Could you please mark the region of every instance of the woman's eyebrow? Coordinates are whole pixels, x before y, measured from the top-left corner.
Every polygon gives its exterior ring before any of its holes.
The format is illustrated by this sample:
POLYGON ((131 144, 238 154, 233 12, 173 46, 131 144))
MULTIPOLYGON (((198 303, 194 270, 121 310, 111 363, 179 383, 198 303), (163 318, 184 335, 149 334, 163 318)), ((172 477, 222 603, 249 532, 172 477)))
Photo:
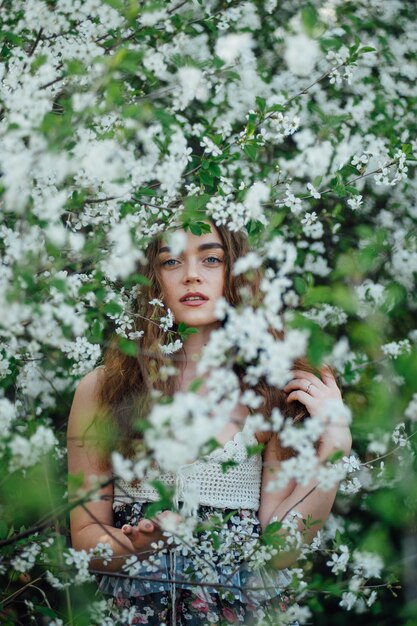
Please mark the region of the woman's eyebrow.
MULTIPOLYGON (((201 244, 198 248, 199 251, 202 251, 212 249, 219 249, 224 250, 224 246, 222 244, 215 242, 209 242, 207 243, 201 244)), ((170 252, 171 248, 168 246, 164 246, 159 249, 159 254, 166 252, 170 252)))
POLYGON ((215 242, 210 242, 202 244, 197 248, 201 251, 211 249, 219 249, 224 250, 224 246, 222 244, 215 242))

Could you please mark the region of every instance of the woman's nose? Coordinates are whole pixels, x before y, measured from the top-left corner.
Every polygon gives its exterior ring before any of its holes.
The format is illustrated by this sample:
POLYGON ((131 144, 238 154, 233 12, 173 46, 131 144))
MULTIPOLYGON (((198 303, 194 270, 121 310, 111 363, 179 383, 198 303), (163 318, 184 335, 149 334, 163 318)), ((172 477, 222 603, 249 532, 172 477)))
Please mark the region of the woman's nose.
POLYGON ((197 282, 201 282, 201 278, 199 272, 198 273, 198 268, 196 263, 189 262, 185 266, 184 280, 188 285, 188 283, 197 282))

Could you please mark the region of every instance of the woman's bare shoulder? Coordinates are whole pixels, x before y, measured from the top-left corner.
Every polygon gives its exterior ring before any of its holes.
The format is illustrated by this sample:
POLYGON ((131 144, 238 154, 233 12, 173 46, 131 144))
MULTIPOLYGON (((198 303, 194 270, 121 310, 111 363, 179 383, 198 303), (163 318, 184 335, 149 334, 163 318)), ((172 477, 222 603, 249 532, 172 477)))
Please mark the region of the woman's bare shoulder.
POLYGON ((92 371, 85 375, 79 382, 76 388, 68 421, 68 431, 75 430, 83 429, 89 426, 100 411, 100 405, 99 394, 104 374, 103 367, 97 367, 92 371))
POLYGON ((104 368, 100 366, 96 368, 81 378, 77 386, 76 390, 75 395, 81 395, 89 397, 98 401, 100 386, 102 383, 104 375, 104 368))

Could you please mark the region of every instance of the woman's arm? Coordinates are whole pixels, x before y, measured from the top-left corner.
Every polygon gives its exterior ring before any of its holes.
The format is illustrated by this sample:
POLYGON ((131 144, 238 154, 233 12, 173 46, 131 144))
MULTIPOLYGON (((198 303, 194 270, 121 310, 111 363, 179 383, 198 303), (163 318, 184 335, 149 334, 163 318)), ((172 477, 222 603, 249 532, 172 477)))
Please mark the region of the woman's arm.
MULTIPOLYGON (((144 559, 151 548, 149 544, 160 539, 161 535, 157 525, 148 520, 141 520, 137 527, 126 526, 119 530, 113 527, 112 501, 113 495, 113 484, 110 482, 99 490, 97 498, 71 510, 70 517, 72 546, 77 550, 89 550, 101 542, 109 544, 113 552, 113 560, 106 566, 99 560, 95 560, 90 563, 90 568, 111 571, 119 570, 127 556, 142 552, 144 559)), ((81 380, 75 393, 68 422, 67 438, 68 456, 68 470, 70 475, 83 474, 83 486, 86 491, 90 490, 98 476, 101 484, 107 483, 112 476, 110 468, 103 470, 103 461, 100 451, 99 437, 94 418, 100 412, 97 392, 101 370, 96 369, 81 380)), ((72 492, 70 480, 69 487, 70 502, 76 498, 72 492)))
MULTIPOLYGON (((282 521, 290 511, 295 510, 301 513, 303 519, 310 519, 318 522, 306 530, 300 521, 299 525, 306 543, 310 542, 325 522, 332 508, 338 489, 338 484, 330 490, 323 491, 317 487, 317 480, 313 479, 305 486, 297 484, 294 480, 281 490, 268 491, 268 487, 280 472, 280 448, 276 437, 272 437, 268 443, 264 452, 264 467, 261 492, 261 503, 259 511, 259 519, 264 529, 273 518, 282 521)), ((320 372, 323 380, 313 374, 300 370, 294 371, 294 377, 283 390, 289 392, 287 402, 298 400, 304 404, 312 416, 317 415, 327 400, 342 400, 339 388, 329 368, 323 367, 320 372)), ((317 453, 317 471, 323 462, 335 452, 341 450, 345 455, 349 454, 351 447, 351 434, 342 410, 340 415, 327 425, 322 435, 317 453)), ((277 556, 272 563, 274 567, 281 568, 286 567, 297 559, 297 552, 291 551, 277 556)))

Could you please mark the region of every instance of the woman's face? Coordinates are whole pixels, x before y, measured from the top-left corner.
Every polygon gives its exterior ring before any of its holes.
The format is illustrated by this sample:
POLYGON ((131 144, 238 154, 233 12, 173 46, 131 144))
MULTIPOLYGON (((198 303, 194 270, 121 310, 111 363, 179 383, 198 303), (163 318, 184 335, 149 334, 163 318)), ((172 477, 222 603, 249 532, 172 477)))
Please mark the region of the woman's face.
POLYGON ((209 326, 218 326, 219 323, 214 313, 216 301, 224 294, 224 280, 225 251, 220 237, 215 227, 211 225, 211 232, 200 236, 194 235, 190 232, 186 231, 186 244, 182 253, 174 256, 166 243, 162 242, 158 256, 158 272, 165 306, 171 309, 176 323, 184 322, 188 326, 199 328, 209 326))

